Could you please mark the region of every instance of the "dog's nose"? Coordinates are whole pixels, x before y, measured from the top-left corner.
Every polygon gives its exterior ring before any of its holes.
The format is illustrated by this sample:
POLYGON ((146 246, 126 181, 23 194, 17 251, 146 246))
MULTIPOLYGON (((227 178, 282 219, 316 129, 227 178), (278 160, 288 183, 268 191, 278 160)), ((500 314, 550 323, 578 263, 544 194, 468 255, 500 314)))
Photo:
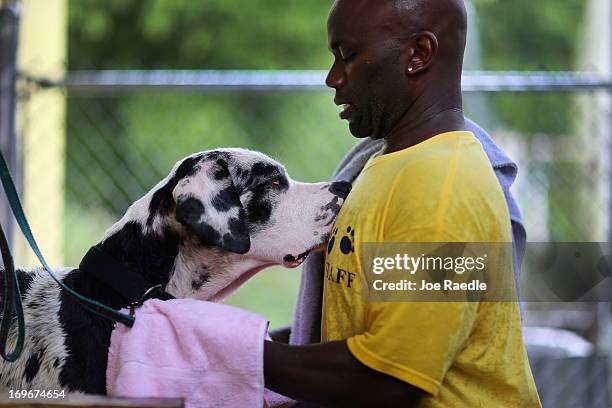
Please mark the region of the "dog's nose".
POLYGON ((351 183, 346 181, 342 181, 338 182, 334 182, 330 184, 329 191, 333 194, 338 196, 341 198, 345 199, 351 191, 352 187, 351 183))

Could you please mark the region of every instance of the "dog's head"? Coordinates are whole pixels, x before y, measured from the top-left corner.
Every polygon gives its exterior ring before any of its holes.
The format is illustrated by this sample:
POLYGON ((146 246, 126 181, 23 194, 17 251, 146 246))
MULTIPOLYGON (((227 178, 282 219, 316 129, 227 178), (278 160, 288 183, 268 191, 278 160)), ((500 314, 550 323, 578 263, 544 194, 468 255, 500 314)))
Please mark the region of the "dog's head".
POLYGON ((309 251, 322 245, 327 241, 334 219, 350 190, 350 184, 345 182, 308 184, 296 182, 290 178, 282 165, 261 153, 242 149, 219 149, 192 155, 177 163, 168 177, 153 190, 149 206, 147 223, 149 227, 158 228, 157 223, 173 224, 181 230, 181 235, 195 238, 199 245, 245 256, 267 263, 280 264, 290 267, 298 266, 305 258, 309 251))
POLYGON ((347 182, 309 184, 297 182, 289 178, 284 166, 260 153, 243 149, 220 149, 192 155, 178 162, 167 177, 128 209, 123 218, 107 231, 101 243, 104 249, 121 261, 141 271, 151 283, 166 285, 167 289, 177 297, 193 297, 210 300, 218 300, 228 295, 263 267, 279 264, 288 267, 295 267, 302 263, 311 250, 325 246, 335 219, 352 186, 347 182))

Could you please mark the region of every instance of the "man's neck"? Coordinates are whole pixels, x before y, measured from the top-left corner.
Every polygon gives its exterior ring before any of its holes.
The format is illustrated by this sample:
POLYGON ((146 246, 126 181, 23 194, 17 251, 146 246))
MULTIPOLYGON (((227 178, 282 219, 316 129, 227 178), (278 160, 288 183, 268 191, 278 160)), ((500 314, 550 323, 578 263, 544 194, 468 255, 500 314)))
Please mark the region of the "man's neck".
POLYGON ((437 135, 448 132, 467 130, 462 109, 460 107, 452 108, 429 109, 425 111, 417 117, 411 118, 407 115, 385 138, 386 147, 383 154, 386 154, 409 148, 437 135))

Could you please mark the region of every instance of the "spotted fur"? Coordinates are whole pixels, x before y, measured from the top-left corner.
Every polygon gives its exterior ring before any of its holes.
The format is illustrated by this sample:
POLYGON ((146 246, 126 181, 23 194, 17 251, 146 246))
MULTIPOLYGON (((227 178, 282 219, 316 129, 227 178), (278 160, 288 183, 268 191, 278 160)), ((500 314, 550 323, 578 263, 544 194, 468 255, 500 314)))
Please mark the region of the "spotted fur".
MULTIPOLYGON (((120 262, 139 272, 151 283, 160 284, 175 297, 217 301, 223 299, 261 269, 276 264, 295 267, 308 251, 325 243, 336 215, 350 188, 349 183, 299 183, 290 179, 284 167, 263 154, 243 149, 219 149, 192 155, 178 162, 167 177, 128 209, 124 216, 106 232, 99 245, 120 262)), ((20 269, 18 273, 24 308, 26 327, 26 340, 21 358, 15 363, 0 362, 0 396, 9 390, 36 389, 64 389, 70 392, 105 394, 105 376, 109 343, 113 324, 83 309, 41 269, 20 269)), ((104 284, 77 268, 55 269, 56 276, 78 293, 117 309, 125 308, 129 302, 104 284)), ((13 348, 16 338, 14 329, 9 335, 9 349, 13 348)), ((0 298, 5 289, 0 286, 0 298)))

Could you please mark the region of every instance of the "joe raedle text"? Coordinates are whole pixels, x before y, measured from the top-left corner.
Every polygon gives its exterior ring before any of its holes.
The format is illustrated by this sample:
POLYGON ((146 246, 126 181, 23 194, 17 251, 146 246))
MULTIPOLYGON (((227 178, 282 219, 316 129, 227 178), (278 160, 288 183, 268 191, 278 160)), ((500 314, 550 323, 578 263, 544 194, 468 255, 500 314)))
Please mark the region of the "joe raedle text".
POLYGON ((420 282, 404 279, 397 282, 387 282, 381 279, 373 280, 372 286, 375 291, 487 291, 487 283, 477 279, 467 282, 457 282, 450 279, 444 279, 442 283, 438 282, 432 282, 427 280, 421 279, 420 282))

